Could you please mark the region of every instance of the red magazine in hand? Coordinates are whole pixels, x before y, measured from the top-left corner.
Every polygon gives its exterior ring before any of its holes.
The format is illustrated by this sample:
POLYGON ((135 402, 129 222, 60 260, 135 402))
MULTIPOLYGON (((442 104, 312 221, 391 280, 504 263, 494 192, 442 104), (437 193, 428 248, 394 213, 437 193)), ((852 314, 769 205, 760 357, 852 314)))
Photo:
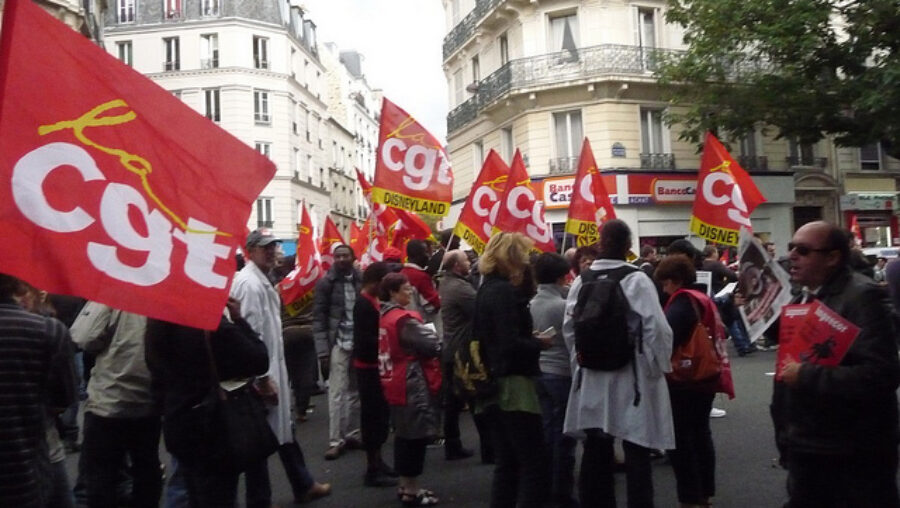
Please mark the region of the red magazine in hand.
POLYGON ((776 379, 780 380, 784 364, 788 359, 802 363, 810 363, 828 366, 835 366, 839 364, 859 333, 860 329, 820 302, 816 301, 808 304, 787 305, 782 310, 776 369, 776 379))

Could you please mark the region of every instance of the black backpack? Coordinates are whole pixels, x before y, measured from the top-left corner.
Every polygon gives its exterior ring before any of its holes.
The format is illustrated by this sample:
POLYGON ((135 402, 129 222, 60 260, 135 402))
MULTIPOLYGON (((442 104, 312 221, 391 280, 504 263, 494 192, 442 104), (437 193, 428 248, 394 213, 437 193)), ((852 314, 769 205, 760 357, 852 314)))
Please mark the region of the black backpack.
POLYGON ((581 275, 582 283, 573 312, 576 358, 581 367, 594 370, 611 371, 617 370, 632 362, 636 343, 635 338, 629 333, 627 319, 630 307, 619 282, 628 275, 640 269, 630 264, 610 270, 584 270, 581 275))

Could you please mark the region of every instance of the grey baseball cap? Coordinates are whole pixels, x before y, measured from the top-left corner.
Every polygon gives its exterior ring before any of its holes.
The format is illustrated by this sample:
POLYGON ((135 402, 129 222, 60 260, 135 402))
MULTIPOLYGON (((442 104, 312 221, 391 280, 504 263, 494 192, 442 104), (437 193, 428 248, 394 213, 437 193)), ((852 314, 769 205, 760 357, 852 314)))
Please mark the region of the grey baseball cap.
POLYGON ((255 246, 264 247, 272 243, 281 241, 275 237, 270 229, 266 228, 261 228, 251 232, 247 237, 246 246, 248 249, 255 246))

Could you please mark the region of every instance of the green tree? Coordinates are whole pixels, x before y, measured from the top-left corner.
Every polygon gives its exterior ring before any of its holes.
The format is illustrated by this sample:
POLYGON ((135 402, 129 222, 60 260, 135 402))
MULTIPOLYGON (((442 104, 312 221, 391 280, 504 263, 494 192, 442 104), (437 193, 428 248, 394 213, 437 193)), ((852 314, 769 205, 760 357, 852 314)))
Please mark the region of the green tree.
POLYGON ((900 0, 668 0, 667 21, 683 26, 687 51, 662 60, 658 73, 673 105, 685 106, 670 113, 667 121, 683 126, 680 138, 698 143, 706 129, 724 131, 737 138, 752 132, 759 122, 776 129, 775 137, 797 138, 801 143, 812 143, 832 134, 838 146, 860 146, 880 140, 889 154, 900 155, 900 50, 900 0))

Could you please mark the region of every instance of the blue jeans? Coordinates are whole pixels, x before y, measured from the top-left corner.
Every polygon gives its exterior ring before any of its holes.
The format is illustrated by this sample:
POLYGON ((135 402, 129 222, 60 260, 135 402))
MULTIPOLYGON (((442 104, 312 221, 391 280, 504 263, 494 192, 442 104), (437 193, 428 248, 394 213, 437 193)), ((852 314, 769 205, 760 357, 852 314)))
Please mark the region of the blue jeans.
POLYGON ((573 495, 575 482, 574 477, 576 439, 563 435, 563 425, 571 384, 571 377, 545 373, 538 379, 537 389, 542 411, 544 438, 550 458, 548 475, 551 480, 550 498, 554 506, 567 507, 575 507, 579 506, 573 495))
MULTIPOLYGON (((279 457, 290 484, 296 501, 300 501, 314 484, 314 480, 306 467, 304 458, 298 443, 294 439, 291 443, 281 444, 278 449, 279 457)), ((245 471, 246 489, 246 503, 248 508, 257 508, 261 507, 268 508, 271 504, 271 485, 268 472, 268 458, 245 471)))
POLYGON ((732 297, 730 295, 722 297, 717 297, 713 299, 719 309, 720 315, 728 330, 732 338, 734 346, 739 353, 743 353, 751 349, 752 345, 749 340, 740 315, 733 303, 732 297))
POLYGON ((164 499, 164 504, 165 508, 190 508, 191 506, 188 489, 187 481, 183 465, 181 466, 175 456, 171 456, 171 466, 169 479, 165 490, 164 499))

